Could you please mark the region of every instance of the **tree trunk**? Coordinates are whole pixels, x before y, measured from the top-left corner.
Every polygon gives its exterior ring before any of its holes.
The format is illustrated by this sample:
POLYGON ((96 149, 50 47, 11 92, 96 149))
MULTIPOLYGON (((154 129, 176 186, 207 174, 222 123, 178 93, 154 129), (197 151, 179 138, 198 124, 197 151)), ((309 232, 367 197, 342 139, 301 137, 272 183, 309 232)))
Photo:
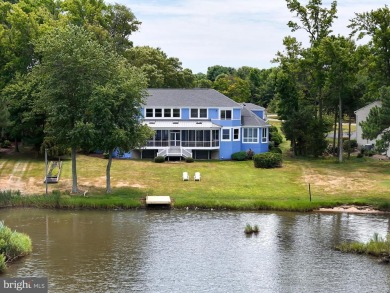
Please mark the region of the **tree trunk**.
POLYGON ((15 152, 19 152, 20 151, 19 148, 18 140, 16 138, 15 141, 15 152))
POLYGON ((337 153, 336 149, 337 151, 336 145, 336 141, 337 125, 337 109, 335 112, 334 122, 334 126, 333 143, 332 152, 335 157, 337 153))
POLYGON ((112 150, 110 150, 109 153, 108 161, 106 169, 106 192, 107 194, 111 193, 111 188, 110 177, 110 173, 112 161, 112 150))
POLYGON ((338 140, 339 138, 338 154, 339 162, 341 163, 343 160, 343 151, 342 136, 343 138, 342 129, 342 105, 341 96, 339 93, 339 123, 338 140))
POLYGON ((72 193, 77 193, 78 191, 77 180, 77 176, 76 159, 76 147, 72 147, 71 151, 72 169, 72 193))

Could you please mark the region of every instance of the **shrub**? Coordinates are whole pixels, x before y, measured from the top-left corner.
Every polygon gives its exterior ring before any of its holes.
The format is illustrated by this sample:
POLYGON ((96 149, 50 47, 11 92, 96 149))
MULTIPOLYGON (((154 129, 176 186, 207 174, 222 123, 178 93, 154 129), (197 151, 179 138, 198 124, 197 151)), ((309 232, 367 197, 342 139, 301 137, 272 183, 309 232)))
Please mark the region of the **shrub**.
POLYGON ((157 156, 156 158, 155 156, 154 162, 157 163, 161 163, 165 162, 165 157, 163 156, 157 156))
POLYGON ((5 269, 5 263, 12 261, 18 258, 26 255, 31 253, 32 249, 31 239, 28 235, 14 231, 14 232, 9 228, 5 226, 3 222, 0 222, 0 273, 5 269))
POLYGON ((282 152, 281 148, 277 147, 272 147, 270 150, 271 153, 275 153, 282 154, 282 152))
POLYGON ((357 156, 357 158, 362 158, 365 156, 361 153, 358 153, 357 156))
POLYGON ((6 269, 6 259, 4 255, 2 254, 0 254, 0 273, 5 271, 6 269))
POLYGON ((11 142, 8 140, 4 140, 1 144, 0 146, 3 148, 10 148, 11 146, 11 142))
POLYGON ((234 160, 239 161, 243 161, 247 159, 247 153, 245 151, 242 151, 234 153, 231 155, 231 159, 234 160))
POLYGON ((103 158, 106 159, 110 158, 109 157, 109 153, 108 152, 104 152, 103 154, 103 158))
POLYGON ((267 152, 269 153, 256 154, 253 159, 254 159, 254 164, 255 168, 272 168, 281 167, 282 165, 282 155, 278 153, 273 153, 267 152))
POLYGON ((193 163, 194 161, 195 160, 191 157, 186 157, 185 159, 186 163, 193 163))
POLYGON ((343 141, 343 149, 344 151, 353 150, 358 147, 357 141, 355 140, 347 140, 343 141))
POLYGON ((271 140, 274 144, 274 146, 278 146, 283 142, 283 138, 282 135, 277 132, 270 132, 270 142, 271 140))

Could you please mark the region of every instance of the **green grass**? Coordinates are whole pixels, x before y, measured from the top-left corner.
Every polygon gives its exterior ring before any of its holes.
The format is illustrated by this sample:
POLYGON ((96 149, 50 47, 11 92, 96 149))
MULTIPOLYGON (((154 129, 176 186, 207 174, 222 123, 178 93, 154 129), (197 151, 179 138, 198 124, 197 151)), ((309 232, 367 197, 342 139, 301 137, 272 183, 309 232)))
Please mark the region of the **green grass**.
POLYGON ((30 237, 26 234, 13 231, 8 227, 4 225, 4 222, 0 221, 0 273, 5 271, 6 267, 6 263, 9 263, 19 258, 27 255, 32 252, 32 243, 30 237))
MULTIPOLYGON (((285 155, 283 167, 275 169, 255 169, 252 161, 197 161, 190 164, 183 161, 158 164, 151 161, 139 160, 113 160, 111 179, 113 194, 105 195, 105 171, 107 160, 90 156, 79 155, 77 161, 78 185, 82 192, 76 195, 70 194, 71 186, 71 164, 69 160, 63 162, 60 183, 49 185, 49 196, 12 196, 12 200, 7 199, 6 195, 0 196, 0 206, 32 206, 66 208, 134 208, 142 206, 141 199, 149 195, 170 195, 176 208, 184 208, 189 207, 242 210, 283 210, 308 211, 322 207, 329 207, 345 204, 370 205, 383 210, 390 210, 390 197, 388 191, 390 179, 390 161, 376 161, 370 158, 357 159, 353 158, 340 164, 335 158, 321 159, 291 158, 285 155), (201 172, 202 180, 196 182, 192 180, 195 172, 201 172), (190 181, 182 181, 182 174, 186 170, 190 175, 190 181), (309 201, 309 183, 312 191, 312 202, 309 201), (89 191, 83 196, 84 191, 89 191)), ((19 189, 24 194, 42 195, 46 189, 43 183, 44 171, 44 160, 21 158, 17 156, 3 156, 0 161, 0 190, 19 189), (20 177, 23 188, 15 188, 14 181, 20 177), (14 177, 9 180, 10 174, 14 177)))
POLYGON ((390 233, 384 238, 380 237, 376 232, 370 241, 366 243, 354 242, 344 242, 334 248, 339 251, 360 254, 365 254, 374 256, 379 257, 383 257, 388 263, 390 256, 390 233))

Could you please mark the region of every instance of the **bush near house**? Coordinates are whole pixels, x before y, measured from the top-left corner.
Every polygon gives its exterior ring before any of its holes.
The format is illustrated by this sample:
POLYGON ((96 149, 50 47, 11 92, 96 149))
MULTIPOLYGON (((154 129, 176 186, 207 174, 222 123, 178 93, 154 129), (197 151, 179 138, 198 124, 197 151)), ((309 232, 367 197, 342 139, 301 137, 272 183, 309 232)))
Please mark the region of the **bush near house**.
POLYGON ((193 163, 194 161, 195 160, 191 157, 186 157, 185 159, 186 163, 193 163))
POLYGON ((281 134, 279 132, 278 128, 275 126, 271 126, 269 129, 269 137, 270 145, 277 147, 283 142, 283 138, 281 134))
POLYGON ((157 156, 156 158, 155 156, 154 162, 157 163, 161 163, 165 162, 165 157, 163 156, 157 156))
POLYGON ((280 147, 272 147, 270 150, 271 153, 275 153, 282 154, 282 151, 280 147))
POLYGON ((243 151, 238 152, 234 153, 231 155, 231 159, 233 160, 240 161, 245 161, 247 158, 247 152, 243 151))
POLYGON ((254 163, 254 167, 257 168, 274 168, 281 167, 283 159, 282 160, 282 155, 278 153, 272 153, 268 152, 268 153, 257 154, 253 156, 254 163))

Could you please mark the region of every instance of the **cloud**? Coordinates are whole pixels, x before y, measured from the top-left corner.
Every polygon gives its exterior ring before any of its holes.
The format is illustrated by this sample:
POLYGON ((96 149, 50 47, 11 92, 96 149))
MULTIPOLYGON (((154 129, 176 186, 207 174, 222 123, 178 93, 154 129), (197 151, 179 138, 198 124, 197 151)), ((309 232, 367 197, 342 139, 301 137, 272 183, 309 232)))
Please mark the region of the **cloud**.
MULTIPOLYGON (((284 0, 271 0, 267 1, 249 0, 150 0, 118 0, 122 4, 128 6, 142 23, 139 31, 131 37, 135 45, 147 45, 160 48, 171 57, 177 57, 183 62, 183 67, 192 69, 194 73, 207 71, 207 67, 214 65, 220 65, 236 67, 247 66, 266 68, 272 66, 271 61, 277 52, 284 49, 282 43, 284 37, 292 34, 286 23, 294 17, 289 11, 284 0)), ((384 1, 357 1, 346 0, 338 2, 338 13, 339 19, 335 22, 334 33, 346 35, 350 32, 346 27, 348 20, 354 16, 353 11, 359 12, 368 11, 384 6, 384 1)), ((293 33, 301 41, 307 42, 307 38, 303 32, 293 33)), ((324 5, 329 5, 330 1, 324 1, 324 5)))

